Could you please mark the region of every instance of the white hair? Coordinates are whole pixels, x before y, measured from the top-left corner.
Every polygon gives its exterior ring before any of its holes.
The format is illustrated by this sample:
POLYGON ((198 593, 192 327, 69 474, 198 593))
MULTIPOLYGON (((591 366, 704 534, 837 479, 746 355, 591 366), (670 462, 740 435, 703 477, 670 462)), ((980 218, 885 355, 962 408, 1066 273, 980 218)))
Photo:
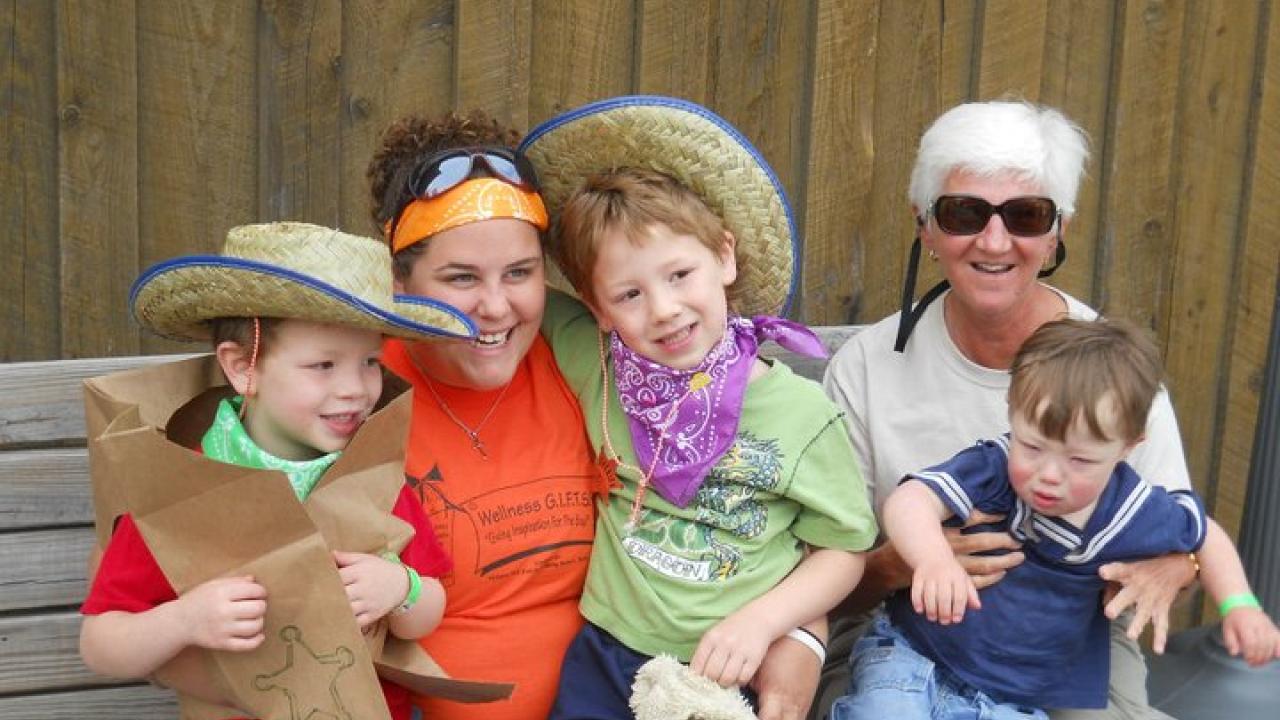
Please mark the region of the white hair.
POLYGON ((968 103, 957 106, 938 117, 922 136, 908 191, 910 200, 921 215, 925 214, 941 192, 943 184, 952 172, 959 170, 982 177, 1009 175, 1031 183, 1053 200, 1063 215, 1068 217, 1075 213, 1075 201, 1088 153, 1088 137, 1082 129, 1057 110, 1024 102, 997 101, 968 103))

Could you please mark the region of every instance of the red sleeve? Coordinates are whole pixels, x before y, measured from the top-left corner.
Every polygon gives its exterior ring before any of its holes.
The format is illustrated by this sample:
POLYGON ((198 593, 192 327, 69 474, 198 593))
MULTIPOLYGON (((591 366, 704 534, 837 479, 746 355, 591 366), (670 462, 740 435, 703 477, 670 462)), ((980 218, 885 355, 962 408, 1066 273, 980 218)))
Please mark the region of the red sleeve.
POLYGON ((81 608, 81 614, 96 615, 109 611, 143 612, 177 598, 176 593, 161 570, 130 515, 124 515, 120 519, 105 552, 87 598, 81 608))
POLYGON ((392 512, 397 517, 407 522, 414 528, 415 534, 400 554, 400 558, 403 563, 415 569, 420 575, 438 578, 450 572, 453 562, 439 542, 430 521, 417 498, 406 484, 402 489, 392 512))

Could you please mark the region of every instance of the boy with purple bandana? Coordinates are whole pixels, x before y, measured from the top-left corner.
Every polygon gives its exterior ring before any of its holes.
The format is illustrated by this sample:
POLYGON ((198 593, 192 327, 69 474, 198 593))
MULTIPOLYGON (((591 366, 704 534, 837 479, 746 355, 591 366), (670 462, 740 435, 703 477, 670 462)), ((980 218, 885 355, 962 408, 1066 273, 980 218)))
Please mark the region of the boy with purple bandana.
MULTIPOLYGON (((798 353, 822 356, 821 342, 805 327, 764 313, 777 311, 758 302, 790 278, 751 274, 747 265, 759 260, 770 235, 763 227, 726 222, 684 181, 686 156, 666 153, 672 164, 661 172, 626 167, 593 175, 562 204, 552 252, 586 306, 558 294, 549 298, 544 329, 567 381, 579 396, 591 438, 615 484, 600 511, 590 570, 581 606, 588 623, 567 650, 552 718, 632 718, 628 702, 636 670, 653 656, 669 653, 723 686, 749 685, 771 643, 801 641, 822 653, 822 645, 798 627, 825 615, 856 583, 877 528, 861 482, 849 480, 858 470, 840 415, 816 384, 795 375, 783 364, 758 357, 759 343, 770 339, 798 353), (762 311, 746 318, 735 309, 762 311)), ((589 132, 574 140, 575 148, 609 142, 608 137, 589 132)), ((616 106, 599 111, 617 118, 636 109, 616 106)), ((731 181, 703 193, 733 192, 731 181)), ((721 157, 699 157, 714 169, 721 157)))

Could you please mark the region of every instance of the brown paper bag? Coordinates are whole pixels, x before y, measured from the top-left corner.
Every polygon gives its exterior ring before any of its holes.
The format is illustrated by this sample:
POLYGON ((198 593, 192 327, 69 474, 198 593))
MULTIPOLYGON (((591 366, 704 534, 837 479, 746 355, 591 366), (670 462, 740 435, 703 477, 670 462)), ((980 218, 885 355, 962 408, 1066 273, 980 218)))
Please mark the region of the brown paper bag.
MULTIPOLYGON (((299 502, 283 473, 224 464, 193 452, 220 398, 229 393, 211 356, 100 377, 86 382, 86 410, 99 539, 104 546, 119 513, 130 512, 169 581, 180 594, 212 578, 250 574, 267 589, 266 643, 250 653, 205 652, 215 678, 242 709, 266 720, 306 717, 315 712, 339 718, 388 718, 373 661, 380 658, 379 669, 407 687, 466 701, 486 701, 510 696, 511 686, 450 680, 416 643, 386 638, 385 622, 363 637, 350 610, 329 549, 374 553, 400 551, 413 535, 410 526, 390 514, 403 482, 403 447, 410 411, 409 397, 402 396, 374 415, 304 503, 299 502)), ((227 717, 236 711, 191 702, 183 697, 183 717, 227 717)))

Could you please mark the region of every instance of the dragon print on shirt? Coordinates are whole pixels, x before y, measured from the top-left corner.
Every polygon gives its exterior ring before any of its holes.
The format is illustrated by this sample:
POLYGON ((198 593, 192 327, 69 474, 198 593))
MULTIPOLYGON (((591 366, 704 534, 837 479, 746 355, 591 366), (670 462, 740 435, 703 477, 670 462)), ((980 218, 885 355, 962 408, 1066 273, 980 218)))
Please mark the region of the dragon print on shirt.
POLYGON ((742 554, 733 543, 735 539, 751 539, 763 534, 767 523, 767 507, 755 497, 760 491, 773 492, 779 486, 783 465, 783 457, 777 439, 762 440, 745 431, 739 433, 733 444, 712 469, 689 507, 695 513, 696 521, 646 509, 642 510, 635 532, 622 540, 626 552, 634 559, 667 576, 697 582, 719 582, 734 576, 739 570, 742 554))

